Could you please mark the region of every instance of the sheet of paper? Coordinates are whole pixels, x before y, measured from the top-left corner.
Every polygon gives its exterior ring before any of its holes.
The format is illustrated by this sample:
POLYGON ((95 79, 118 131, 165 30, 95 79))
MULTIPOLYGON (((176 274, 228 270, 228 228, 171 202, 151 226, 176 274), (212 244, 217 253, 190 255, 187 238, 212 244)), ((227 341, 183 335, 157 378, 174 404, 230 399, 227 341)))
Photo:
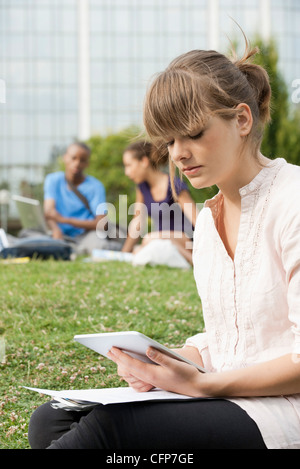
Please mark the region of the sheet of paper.
POLYGON ((24 386, 26 389, 50 396, 55 399, 56 398, 70 399, 78 401, 82 401, 96 403, 100 403, 104 405, 108 404, 121 403, 140 401, 162 400, 169 399, 192 399, 191 397, 179 394, 169 392, 158 389, 155 389, 148 392, 138 392, 129 387, 107 388, 79 390, 62 390, 58 391, 45 389, 26 387, 24 386))

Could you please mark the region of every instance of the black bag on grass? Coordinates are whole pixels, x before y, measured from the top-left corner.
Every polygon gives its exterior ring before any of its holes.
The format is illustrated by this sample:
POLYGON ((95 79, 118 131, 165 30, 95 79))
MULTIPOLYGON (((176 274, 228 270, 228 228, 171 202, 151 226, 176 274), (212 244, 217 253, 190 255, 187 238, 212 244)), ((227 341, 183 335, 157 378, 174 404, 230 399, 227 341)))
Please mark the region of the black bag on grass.
POLYGON ((17 258, 26 257, 40 259, 47 259, 51 258, 57 260, 70 260, 72 249, 70 245, 63 241, 50 238, 42 237, 38 238, 24 238, 14 244, 13 246, 5 248, 0 252, 0 258, 8 259, 9 258, 17 258))

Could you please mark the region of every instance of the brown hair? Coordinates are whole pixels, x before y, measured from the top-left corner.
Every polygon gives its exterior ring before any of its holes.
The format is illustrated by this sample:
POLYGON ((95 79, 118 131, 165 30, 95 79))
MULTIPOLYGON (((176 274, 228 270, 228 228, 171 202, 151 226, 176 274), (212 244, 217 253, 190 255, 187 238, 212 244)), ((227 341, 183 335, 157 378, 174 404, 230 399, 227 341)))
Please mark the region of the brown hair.
POLYGON ((256 153, 261 144, 264 126, 270 119, 270 107, 271 91, 268 74, 262 67, 253 63, 250 59, 258 52, 257 48, 252 49, 245 36, 246 48, 243 58, 237 59, 235 55, 231 59, 215 51, 193 50, 174 59, 166 69, 155 77, 147 92, 144 105, 144 124, 148 135, 157 148, 157 153, 163 162, 168 161, 168 153, 165 142, 166 137, 175 135, 190 136, 204 127, 209 117, 215 115, 228 120, 234 118, 237 112, 236 107, 241 103, 245 103, 250 107, 253 118, 253 126, 245 142, 253 144, 256 153))
POLYGON ((145 141, 138 141, 132 143, 125 148, 124 152, 128 151, 133 153, 132 157, 140 161, 146 156, 149 160, 152 166, 156 168, 157 164, 157 160, 158 158, 154 155, 156 154, 155 149, 151 142, 145 141))

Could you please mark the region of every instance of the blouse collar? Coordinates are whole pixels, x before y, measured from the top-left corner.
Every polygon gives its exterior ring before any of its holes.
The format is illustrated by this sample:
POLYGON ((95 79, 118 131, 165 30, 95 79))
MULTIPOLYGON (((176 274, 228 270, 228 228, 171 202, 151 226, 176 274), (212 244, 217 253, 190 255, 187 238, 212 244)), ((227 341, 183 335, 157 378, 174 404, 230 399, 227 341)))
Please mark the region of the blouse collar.
MULTIPOLYGON (((277 159, 270 161, 270 163, 261 169, 261 171, 255 176, 251 182, 239 189, 240 196, 242 198, 252 193, 257 189, 264 184, 269 184, 269 181, 273 176, 283 165, 288 163, 282 158, 277 158, 277 159)), ((220 190, 212 199, 205 201, 204 206, 210 208, 215 215, 218 210, 219 205, 221 200, 223 199, 223 195, 220 190)))
POLYGON ((282 165, 286 164, 286 161, 282 158, 278 158, 271 161, 264 167, 261 170, 254 178, 250 183, 239 189, 239 192, 242 197, 249 194, 257 189, 265 183, 269 184, 268 183, 270 178, 274 177, 273 176, 282 165))

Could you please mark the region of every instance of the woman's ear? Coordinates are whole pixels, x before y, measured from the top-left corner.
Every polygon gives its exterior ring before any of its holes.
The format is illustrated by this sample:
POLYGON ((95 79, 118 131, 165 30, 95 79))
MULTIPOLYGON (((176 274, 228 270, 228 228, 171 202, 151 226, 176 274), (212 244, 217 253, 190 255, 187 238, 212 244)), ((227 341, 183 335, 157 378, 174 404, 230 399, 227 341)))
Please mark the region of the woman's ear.
POLYGON ((148 157, 147 156, 143 156, 141 161, 142 161, 143 166, 146 168, 148 168, 150 164, 150 161, 148 157))
POLYGON ((238 110, 237 117, 237 123, 240 133, 240 137, 244 137, 250 134, 253 124, 253 120, 252 113, 250 108, 247 104, 243 103, 240 103, 236 108, 237 112, 238 110))

